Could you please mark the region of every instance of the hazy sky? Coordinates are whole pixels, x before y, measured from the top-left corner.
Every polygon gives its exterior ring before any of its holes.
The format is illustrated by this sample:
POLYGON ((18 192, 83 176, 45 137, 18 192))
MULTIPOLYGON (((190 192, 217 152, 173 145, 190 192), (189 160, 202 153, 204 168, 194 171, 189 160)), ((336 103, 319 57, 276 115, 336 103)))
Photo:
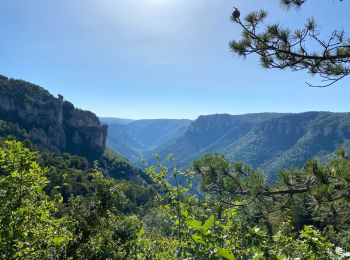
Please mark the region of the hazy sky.
POLYGON ((237 114, 253 112, 295 112, 315 110, 342 111, 350 111, 350 77, 326 89, 307 88, 305 81, 316 84, 319 80, 304 73, 292 73, 288 71, 265 70, 259 66, 257 57, 250 56, 245 60, 234 58, 228 47, 228 41, 239 37, 240 29, 229 20, 233 5, 239 7, 243 15, 250 11, 263 7, 270 12, 270 21, 280 20, 283 25, 296 27, 305 23, 307 15, 315 16, 326 35, 334 28, 347 30, 350 36, 350 1, 312 0, 300 11, 288 11, 280 9, 278 0, 239 0, 235 1, 215 0, 0 0, 0 74, 10 77, 23 79, 43 86, 53 94, 60 94, 80 108, 90 110, 101 116, 110 116, 128 118, 195 118, 201 114, 224 113, 237 114))

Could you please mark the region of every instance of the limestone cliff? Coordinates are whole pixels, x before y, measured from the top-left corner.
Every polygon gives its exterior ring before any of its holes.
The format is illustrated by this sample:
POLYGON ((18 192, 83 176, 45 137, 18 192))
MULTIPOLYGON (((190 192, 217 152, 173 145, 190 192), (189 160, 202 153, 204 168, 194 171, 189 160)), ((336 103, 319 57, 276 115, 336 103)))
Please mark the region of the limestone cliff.
POLYGON ((3 120, 18 124, 19 126, 27 131, 30 139, 40 150, 47 148, 58 153, 67 152, 83 156, 93 160, 102 154, 105 148, 107 133, 107 126, 101 124, 97 116, 91 112, 81 110, 76 108, 69 102, 64 100, 60 94, 57 99, 46 90, 36 85, 20 80, 9 79, 0 75, 0 120, 3 120))

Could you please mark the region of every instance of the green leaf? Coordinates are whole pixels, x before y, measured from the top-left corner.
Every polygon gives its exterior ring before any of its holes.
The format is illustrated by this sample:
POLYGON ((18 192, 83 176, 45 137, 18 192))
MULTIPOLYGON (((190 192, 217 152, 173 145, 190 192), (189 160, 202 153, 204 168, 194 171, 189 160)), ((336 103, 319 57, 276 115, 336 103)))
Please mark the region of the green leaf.
POLYGON ((66 239, 66 237, 62 236, 56 236, 58 237, 54 237, 52 240, 52 243, 56 245, 60 245, 64 243, 66 239))
POLYGON ((193 235, 191 236, 193 240, 197 243, 200 243, 205 244, 205 242, 202 237, 202 236, 197 235, 193 235))
POLYGON ((142 226, 138 232, 137 234, 137 238, 140 239, 143 235, 145 231, 144 227, 142 226))
POLYGON ((183 216, 187 218, 189 214, 187 210, 183 210, 182 212, 181 210, 181 213, 183 216))
POLYGON ((201 230, 202 226, 200 221, 196 220, 189 220, 185 222, 187 225, 197 230, 201 230))
POLYGON ((217 248, 217 251, 218 255, 230 260, 235 260, 235 259, 234 255, 230 253, 228 249, 224 248, 219 248, 221 247, 217 248))
POLYGON ((207 219, 202 227, 203 231, 207 231, 213 226, 214 222, 214 216, 212 215, 208 218, 210 219, 207 219))

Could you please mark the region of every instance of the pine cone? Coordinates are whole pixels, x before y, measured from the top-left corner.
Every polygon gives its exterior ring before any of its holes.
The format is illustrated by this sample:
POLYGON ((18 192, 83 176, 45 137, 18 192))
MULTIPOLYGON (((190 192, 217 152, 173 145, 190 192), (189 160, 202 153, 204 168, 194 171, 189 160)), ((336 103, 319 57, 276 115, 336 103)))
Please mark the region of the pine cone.
POLYGON ((232 17, 236 20, 240 18, 240 12, 237 8, 233 8, 235 9, 232 14, 232 17))

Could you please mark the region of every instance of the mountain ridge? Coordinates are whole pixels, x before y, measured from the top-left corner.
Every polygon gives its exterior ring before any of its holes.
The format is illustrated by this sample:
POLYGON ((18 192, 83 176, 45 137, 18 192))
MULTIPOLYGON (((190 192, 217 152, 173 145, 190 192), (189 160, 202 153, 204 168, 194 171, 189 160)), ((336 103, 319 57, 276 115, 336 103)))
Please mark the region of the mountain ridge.
MULTIPOLYGON (((258 113, 238 115, 218 114, 200 116, 195 120, 188 122, 186 130, 182 130, 175 138, 169 139, 166 145, 158 146, 143 154, 138 150, 130 160, 137 163, 138 157, 145 157, 147 161, 154 162, 152 156, 157 153, 162 157, 165 164, 168 154, 172 154, 177 161, 179 166, 185 168, 190 166, 193 161, 208 153, 224 153, 231 161, 243 161, 265 172, 269 179, 275 180, 280 169, 294 167, 302 167, 306 160, 315 157, 321 160, 331 157, 333 152, 340 146, 348 143, 350 136, 350 113, 336 113, 324 111, 310 111, 301 113, 258 113)), ((121 133, 128 135, 128 130, 124 128, 121 133)), ((108 136, 107 140, 111 138, 118 139, 118 136, 108 136)), ((113 135, 113 130, 109 133, 113 135)))

